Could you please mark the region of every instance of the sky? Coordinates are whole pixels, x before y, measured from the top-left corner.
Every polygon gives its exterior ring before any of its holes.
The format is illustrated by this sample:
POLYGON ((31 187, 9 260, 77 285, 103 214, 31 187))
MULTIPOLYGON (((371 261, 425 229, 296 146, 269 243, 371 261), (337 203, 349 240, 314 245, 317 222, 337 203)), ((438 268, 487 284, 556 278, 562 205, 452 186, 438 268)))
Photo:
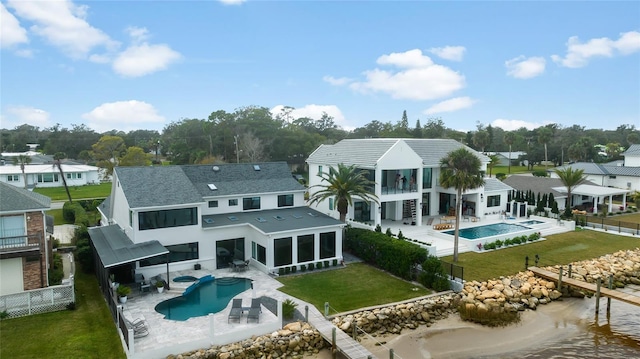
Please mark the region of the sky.
POLYGON ((0 128, 10 129, 25 123, 45 129, 57 124, 67 128, 83 124, 96 131, 149 129, 159 131, 172 122, 193 118, 205 119, 216 110, 231 112, 246 106, 268 107, 276 115, 285 106, 294 107, 293 117, 320 118, 325 111, 342 129, 351 130, 374 121, 397 123, 406 109, 410 127, 441 117, 446 127, 463 131, 477 130, 478 125, 499 127, 507 131, 525 127, 531 129, 554 122, 563 127, 578 125, 590 129, 615 129, 622 124, 640 127, 640 2, 589 2, 567 1, 541 2, 499 1, 490 2, 432 1, 160 1, 56 1, 0 0, 0 128))

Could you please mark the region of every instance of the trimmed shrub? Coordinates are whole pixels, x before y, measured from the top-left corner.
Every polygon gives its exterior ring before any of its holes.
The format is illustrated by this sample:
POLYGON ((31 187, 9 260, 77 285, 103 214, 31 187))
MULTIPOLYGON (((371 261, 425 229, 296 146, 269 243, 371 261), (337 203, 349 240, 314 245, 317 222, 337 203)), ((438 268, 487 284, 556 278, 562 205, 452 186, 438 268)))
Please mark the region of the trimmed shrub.
POLYGON ((333 259, 332 265, 335 267, 337 266, 338 262, 338 260, 337 259, 333 259))
POLYGON ((284 318, 287 319, 293 319, 296 308, 298 304, 291 299, 287 299, 282 302, 282 313, 284 318))
POLYGON ((283 269, 282 267, 278 269, 278 274, 281 276, 285 274, 285 272, 284 267, 283 269))
POLYGON ((309 271, 313 271, 315 268, 315 267, 314 263, 309 263, 308 265, 308 269, 309 271))
POLYGON ((297 266, 292 266, 291 268, 291 272, 294 273, 298 272, 297 271, 297 266))
POLYGON ((386 236, 391 237, 393 237, 393 232, 392 234, 391 228, 387 228, 386 233, 385 231, 386 236))
POLYGON ((303 264, 304 265, 300 265, 300 268, 301 272, 306 272, 307 268, 307 266, 303 264))
POLYGON ((381 233, 382 231, 381 227, 378 223, 378 225, 376 225, 375 230, 375 232, 381 233))
POLYGON ((330 264, 331 263, 327 260, 323 262, 325 268, 329 268, 330 264))
POLYGON ((401 230, 399 230, 398 236, 397 238, 402 240, 405 239, 405 238, 401 230))
POLYGON ((442 263, 438 257, 429 255, 422 265, 422 271, 419 276, 418 280, 423 286, 434 289, 436 291, 444 291, 450 289, 449 281, 447 279, 447 275, 443 268, 442 263))
POLYGON ((317 264, 316 262, 316 268, 318 269, 322 269, 323 265, 322 262, 318 262, 317 264))
POLYGON ((284 269, 285 275, 291 274, 290 273, 290 267, 285 267, 284 269))

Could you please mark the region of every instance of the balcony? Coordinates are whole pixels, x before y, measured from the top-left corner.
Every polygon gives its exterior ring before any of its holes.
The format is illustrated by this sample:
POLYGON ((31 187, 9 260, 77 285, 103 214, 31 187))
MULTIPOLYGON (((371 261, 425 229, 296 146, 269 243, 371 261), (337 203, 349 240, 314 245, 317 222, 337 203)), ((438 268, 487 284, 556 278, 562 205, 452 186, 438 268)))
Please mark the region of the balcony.
POLYGON ((42 235, 38 233, 38 234, 29 235, 25 235, 5 237, 0 238, 0 254, 4 257, 11 253, 16 254, 24 252, 39 252, 42 239, 42 235))

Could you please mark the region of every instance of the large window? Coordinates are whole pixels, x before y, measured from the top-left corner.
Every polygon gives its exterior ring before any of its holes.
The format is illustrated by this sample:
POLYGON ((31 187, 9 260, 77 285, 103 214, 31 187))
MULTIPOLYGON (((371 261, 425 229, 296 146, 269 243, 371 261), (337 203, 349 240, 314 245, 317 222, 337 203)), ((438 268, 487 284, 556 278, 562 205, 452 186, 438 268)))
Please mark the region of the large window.
POLYGON ((298 263, 313 261, 314 259, 314 234, 308 235, 297 236, 298 253, 298 263))
POLYGON ((292 240, 291 236, 286 238, 280 238, 274 240, 274 266, 281 266, 288 265, 292 264, 292 240))
POLYGON ((10 182, 18 182, 19 180, 19 176, 17 175, 8 175, 7 177, 7 181, 10 182))
POLYGON ((432 168, 423 168, 423 174, 422 187, 423 189, 428 188, 432 188, 432 168))
POLYGON ((293 194, 288 194, 284 195, 278 195, 278 207, 286 207, 293 206, 293 194))
POLYGON ((487 207, 495 207, 500 206, 500 195, 496 195, 492 196, 487 196, 487 207))
POLYGON ((81 179, 82 177, 82 173, 66 173, 66 178, 69 179, 81 179))
POLYGON ((249 210, 260 209, 260 197, 251 197, 247 198, 243 198, 243 210, 249 210))
POLYGON ((57 173, 44 173, 42 174, 38 174, 38 178, 37 178, 39 183, 46 183, 59 182, 59 177, 57 173))
MULTIPOLYGON (((186 243, 182 244, 165 246, 166 249, 169 250, 169 263, 191 260, 198 259, 199 257, 198 242, 193 242, 191 243, 186 243)), ((166 264, 166 255, 162 255, 153 257, 140 261, 140 267, 149 266, 162 264, 166 264)))
POLYGON ((320 258, 322 259, 334 257, 336 256, 336 237, 335 232, 320 233, 320 258))
POLYGON ((24 236, 26 233, 24 215, 18 215, 16 216, 6 216, 0 217, 0 238, 9 237, 24 236))
POLYGON ((186 208, 182 209, 166 210, 157 211, 139 212, 139 230, 166 228, 193 225, 198 225, 197 216, 197 208, 186 208))
POLYGON ((228 203, 230 207, 231 206, 237 206, 238 204, 238 199, 229 199, 228 203))
POLYGON ((261 245, 257 244, 256 242, 252 242, 252 258, 265 265, 266 265, 266 248, 261 245))
POLYGON ((208 207, 211 208, 217 208, 218 206, 218 201, 216 200, 211 200, 213 201, 208 201, 208 207))

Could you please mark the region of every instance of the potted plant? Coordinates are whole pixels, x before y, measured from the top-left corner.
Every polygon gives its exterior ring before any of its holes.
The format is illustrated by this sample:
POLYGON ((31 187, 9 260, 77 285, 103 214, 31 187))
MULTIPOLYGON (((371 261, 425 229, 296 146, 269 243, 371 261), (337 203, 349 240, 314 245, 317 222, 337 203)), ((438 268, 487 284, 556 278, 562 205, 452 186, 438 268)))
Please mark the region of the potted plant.
POLYGON ((118 296, 121 303, 126 303, 128 294, 130 294, 131 289, 129 287, 122 285, 120 285, 116 290, 116 292, 118 296))
POLYGON ((157 281, 155 285, 157 289, 158 293, 162 293, 164 289, 164 281, 157 281))

